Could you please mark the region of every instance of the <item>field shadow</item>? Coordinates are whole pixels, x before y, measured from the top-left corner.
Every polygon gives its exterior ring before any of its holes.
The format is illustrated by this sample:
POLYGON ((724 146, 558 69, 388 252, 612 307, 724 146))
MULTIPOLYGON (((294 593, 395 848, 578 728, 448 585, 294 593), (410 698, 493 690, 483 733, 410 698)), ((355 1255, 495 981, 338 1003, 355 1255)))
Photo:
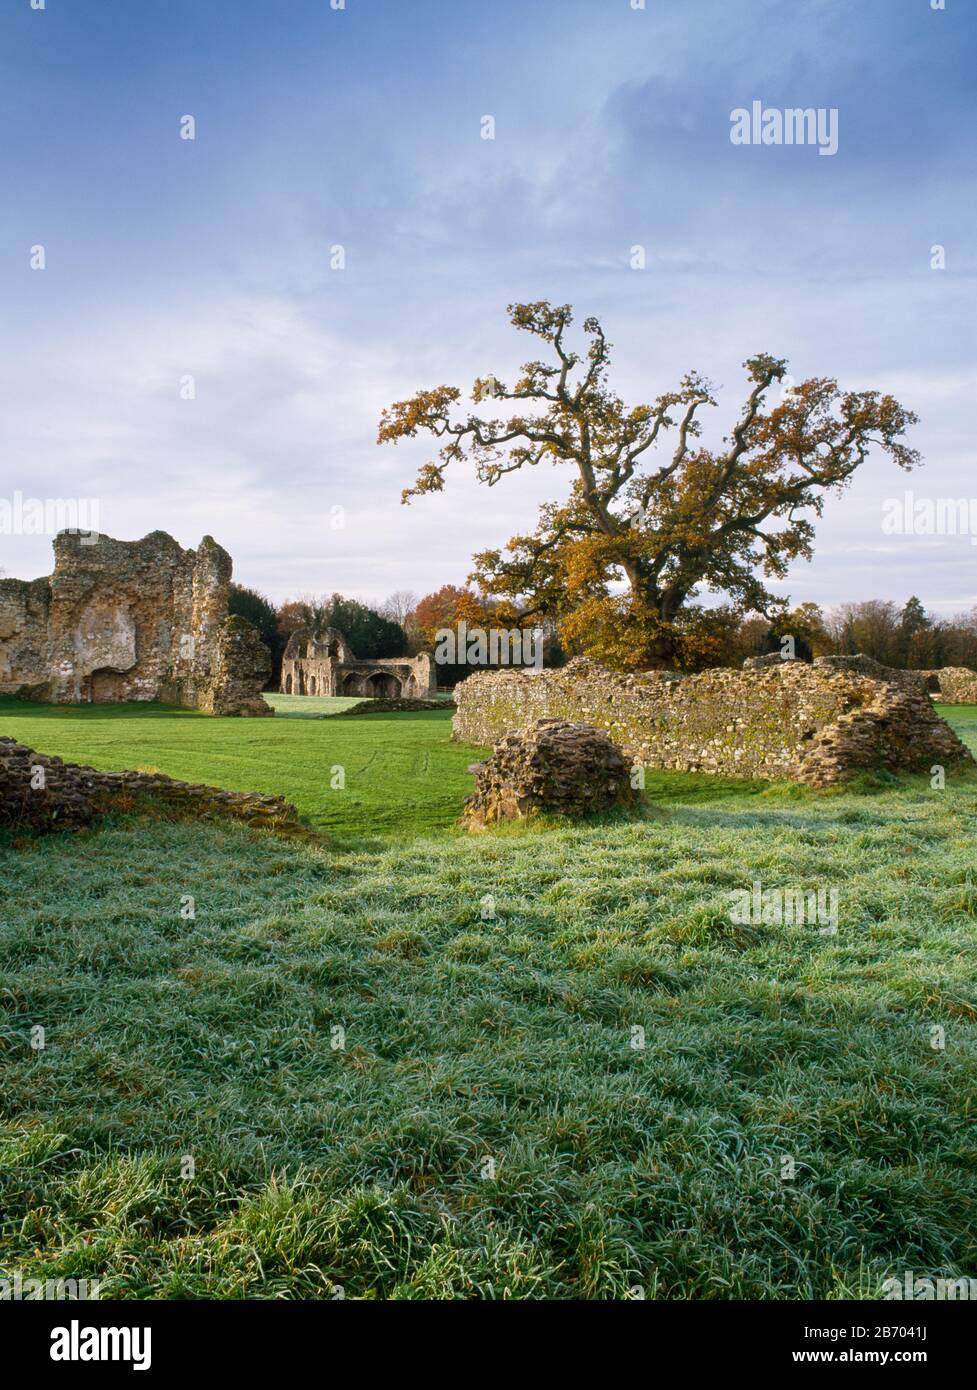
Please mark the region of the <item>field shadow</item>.
POLYGON ((217 717, 198 710, 152 702, 128 702, 116 704, 53 704, 24 701, 11 697, 0 697, 0 721, 5 717, 15 717, 19 720, 69 719, 90 722, 105 722, 136 718, 151 720, 177 716, 201 719, 211 719, 217 717))

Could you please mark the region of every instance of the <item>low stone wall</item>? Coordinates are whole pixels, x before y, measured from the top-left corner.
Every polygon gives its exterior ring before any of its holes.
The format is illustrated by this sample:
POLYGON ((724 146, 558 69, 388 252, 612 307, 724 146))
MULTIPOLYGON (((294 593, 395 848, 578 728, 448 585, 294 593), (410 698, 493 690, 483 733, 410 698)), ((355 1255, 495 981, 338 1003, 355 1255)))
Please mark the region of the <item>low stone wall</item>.
POLYGON ((180 817, 203 820, 233 817, 256 827, 283 830, 300 830, 299 815, 294 807, 279 796, 229 791, 201 784, 190 784, 156 773, 125 772, 107 773, 42 754, 6 738, 0 738, 0 824, 45 831, 82 826, 111 810, 135 810, 145 801, 180 817))
POLYGON ((907 670, 888 667, 863 654, 849 655, 826 656, 815 658, 813 663, 814 669, 846 672, 850 674, 866 676, 872 679, 889 683, 907 691, 926 694, 928 688, 925 671, 907 670))
MULTIPOLYGON (((902 689, 928 694, 936 701, 952 704, 977 704, 977 672, 965 667, 952 667, 932 669, 899 669, 886 666, 863 654, 818 657, 812 662, 815 668, 861 675, 896 685, 902 689)), ((782 664, 780 653, 746 659, 743 669, 758 669, 782 664)))
POLYGON ((619 674, 580 657, 561 669, 536 673, 509 671, 475 674, 457 687, 453 739, 492 746, 507 732, 526 727, 542 717, 590 723, 606 730, 636 764, 649 767, 776 780, 788 779, 816 786, 829 786, 864 768, 927 770, 935 763, 950 769, 974 764, 973 757, 921 691, 844 670, 794 661, 754 670, 715 669, 679 680, 662 673, 619 674))

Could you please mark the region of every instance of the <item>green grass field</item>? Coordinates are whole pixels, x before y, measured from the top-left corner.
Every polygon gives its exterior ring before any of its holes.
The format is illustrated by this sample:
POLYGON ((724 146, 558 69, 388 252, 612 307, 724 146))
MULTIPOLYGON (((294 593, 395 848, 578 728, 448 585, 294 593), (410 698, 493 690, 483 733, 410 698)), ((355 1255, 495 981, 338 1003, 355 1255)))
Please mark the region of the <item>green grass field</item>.
POLYGON ((0 699, 0 732, 42 751, 113 772, 130 768, 159 771, 184 780, 211 783, 228 789, 285 795, 316 830, 346 834, 411 834, 452 824, 473 784, 466 767, 485 752, 449 743, 451 714, 446 711, 325 718, 359 702, 342 698, 271 696, 281 714, 263 719, 220 719, 195 712, 148 704, 65 706, 38 706, 0 699), (344 788, 333 787, 335 768, 343 769, 344 788))
MULTIPOLYGON (((489 750, 450 743, 451 712, 434 711, 327 718, 359 702, 339 697, 269 696, 279 713, 272 719, 218 719, 196 712, 151 704, 44 706, 0 698, 0 731, 38 750, 109 771, 137 768, 232 789, 284 795, 316 831, 340 837, 376 835, 406 837, 455 825, 474 780, 466 769, 489 750), (345 787, 333 789, 333 768, 343 768, 345 787)), ((648 793, 656 799, 704 800, 763 791, 766 784, 680 774, 648 772, 648 793)))
MULTIPOLYGON (((508 828, 469 838, 453 828, 474 751, 448 744, 445 715, 230 721, 146 708, 60 710, 2 707, 0 729, 44 750, 110 768, 136 764, 231 786, 283 792, 329 834, 320 842, 284 840, 236 826, 117 821, 82 833, 0 845, 0 1267, 32 1277, 101 1277, 104 1297, 332 1297, 338 1284, 349 1298, 617 1298, 638 1286, 653 1298, 873 1298, 893 1274, 977 1275, 977 774, 931 789, 928 778, 868 779, 842 793, 653 776, 641 815, 580 825, 508 828), (838 929, 730 921, 728 894, 757 880, 767 887, 838 888, 838 929), (339 810, 323 787, 322 769, 345 758, 358 771, 339 810), (34 1027, 45 1028, 44 1049, 30 1047, 34 1027)), ((974 746, 977 709, 944 711, 974 746)))
POLYGON ((269 693, 265 695, 266 702, 272 705, 278 718, 303 718, 322 719, 342 712, 366 701, 353 697, 329 696, 302 696, 269 693))

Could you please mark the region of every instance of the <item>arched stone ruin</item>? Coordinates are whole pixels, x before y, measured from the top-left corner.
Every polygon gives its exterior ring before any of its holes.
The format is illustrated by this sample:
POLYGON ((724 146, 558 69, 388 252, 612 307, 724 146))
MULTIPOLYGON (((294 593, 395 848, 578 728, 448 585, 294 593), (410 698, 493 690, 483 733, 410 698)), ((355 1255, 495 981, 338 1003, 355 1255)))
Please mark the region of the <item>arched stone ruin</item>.
POLYGON ((414 657, 371 659, 356 658, 343 634, 334 629, 325 629, 314 633, 305 627, 292 633, 284 653, 280 686, 281 694, 340 696, 393 700, 409 698, 424 699, 436 694, 435 668, 430 655, 425 653, 414 657))
POLYGON ((47 702, 67 704, 157 700, 219 714, 271 715, 273 711, 260 694, 271 673, 271 655, 250 622, 228 614, 231 557, 208 535, 196 550, 185 550, 165 532, 157 531, 138 541, 126 542, 81 531, 63 531, 54 540, 55 564, 52 576, 32 581, 0 578, 0 693, 47 702))

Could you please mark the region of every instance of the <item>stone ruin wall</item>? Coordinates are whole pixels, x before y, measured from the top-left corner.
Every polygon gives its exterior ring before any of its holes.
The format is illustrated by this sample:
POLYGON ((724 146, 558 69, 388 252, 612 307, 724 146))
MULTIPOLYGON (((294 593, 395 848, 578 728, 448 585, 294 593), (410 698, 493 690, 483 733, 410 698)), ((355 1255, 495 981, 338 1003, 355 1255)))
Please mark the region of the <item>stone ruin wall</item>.
POLYGON ((925 679, 928 689, 936 701, 949 704, 977 704, 977 673, 965 667, 949 667, 935 670, 923 670, 917 673, 925 679))
POLYGON ((829 786, 864 768, 927 770, 936 763, 950 769, 974 764, 972 755, 933 708, 928 694, 852 672, 793 661, 751 670, 718 669, 687 677, 655 672, 624 675, 578 657, 564 668, 534 673, 507 671, 474 674, 457 687, 453 739, 490 747, 509 731, 525 728, 541 718, 565 719, 603 727, 635 763, 646 767, 775 780, 793 780, 815 786, 829 786))
MULTIPOLYGON (((863 654, 835 655, 816 657, 811 664, 814 669, 832 672, 841 672, 887 682, 909 692, 926 693, 927 685, 923 672, 888 667, 863 654)), ((764 657, 747 659, 743 664, 743 669, 756 669, 761 667, 782 666, 785 660, 778 652, 764 657)))
POLYGON ((617 807, 629 807, 635 801, 630 762, 605 731, 590 725, 555 719, 541 719, 524 730, 509 732, 498 741, 490 758, 470 768, 475 778, 475 790, 466 800, 461 822, 470 830, 478 830, 495 821, 521 819, 540 813, 576 817, 617 807))
MULTIPOLYGON (((813 660, 814 668, 848 672, 863 675, 897 685, 902 689, 929 694, 937 702, 951 704, 977 704, 977 672, 964 667, 949 667, 933 669, 899 669, 888 667, 863 654, 818 657, 813 660)), ((747 659, 744 663, 744 669, 755 669, 783 664, 779 652, 766 656, 747 659)))
POLYGON ((183 550, 171 536, 158 530, 138 541, 125 542, 80 531, 64 531, 54 540, 55 566, 51 577, 32 581, 0 579, 0 693, 61 704, 157 700, 220 714, 272 714, 260 693, 271 672, 270 654, 250 624, 228 615, 231 557, 208 535, 196 550, 183 550))
POLYGON ((436 693, 435 671, 431 656, 425 652, 413 657, 379 658, 356 658, 342 633, 329 628, 316 633, 302 627, 291 634, 283 656, 279 692, 290 695, 339 696, 382 699, 387 701, 428 699, 436 693))
POLYGON ((261 693, 272 675, 272 654, 252 624, 239 615, 230 615, 223 620, 217 639, 215 663, 212 672, 196 672, 183 687, 183 702, 215 715, 259 717, 274 715, 274 710, 264 699, 261 693))
POLYGON ((382 697, 371 697, 345 709, 337 711, 335 715, 323 716, 341 718, 404 712, 454 712, 456 707, 453 701, 448 699, 403 697, 388 698, 382 697))

